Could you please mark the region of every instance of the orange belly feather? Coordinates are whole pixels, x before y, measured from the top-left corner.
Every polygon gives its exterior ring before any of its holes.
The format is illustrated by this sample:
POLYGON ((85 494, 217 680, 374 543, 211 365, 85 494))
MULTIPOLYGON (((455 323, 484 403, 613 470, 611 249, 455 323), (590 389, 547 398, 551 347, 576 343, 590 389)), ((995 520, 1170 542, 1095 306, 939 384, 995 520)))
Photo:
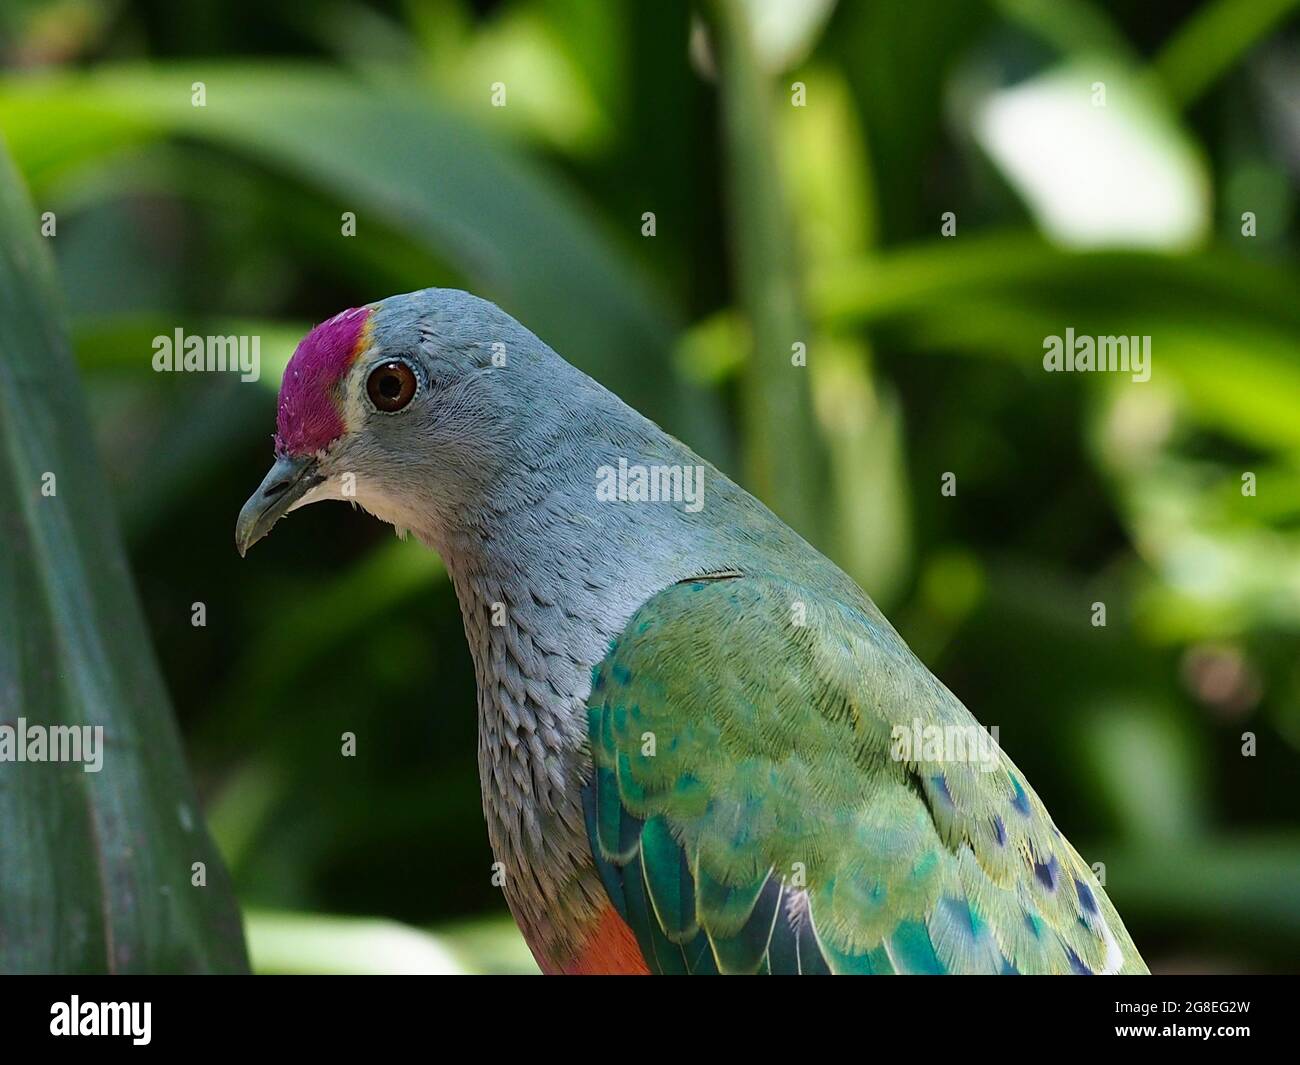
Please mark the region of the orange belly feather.
POLYGON ((648 970, 633 932, 611 904, 594 923, 588 937, 575 956, 566 962, 553 965, 539 958, 544 972, 571 975, 649 975, 648 970))

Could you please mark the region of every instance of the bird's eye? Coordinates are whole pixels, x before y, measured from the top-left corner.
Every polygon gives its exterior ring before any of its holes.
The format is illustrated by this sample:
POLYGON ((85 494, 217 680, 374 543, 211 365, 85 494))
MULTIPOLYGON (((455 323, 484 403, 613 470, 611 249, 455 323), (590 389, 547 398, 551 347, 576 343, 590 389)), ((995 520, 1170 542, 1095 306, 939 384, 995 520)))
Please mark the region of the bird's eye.
POLYGON ((417 389, 417 383, 415 375, 411 368, 403 362, 394 361, 382 364, 370 374, 367 384, 368 395, 376 408, 384 412, 393 413, 401 410, 409 404, 417 389))

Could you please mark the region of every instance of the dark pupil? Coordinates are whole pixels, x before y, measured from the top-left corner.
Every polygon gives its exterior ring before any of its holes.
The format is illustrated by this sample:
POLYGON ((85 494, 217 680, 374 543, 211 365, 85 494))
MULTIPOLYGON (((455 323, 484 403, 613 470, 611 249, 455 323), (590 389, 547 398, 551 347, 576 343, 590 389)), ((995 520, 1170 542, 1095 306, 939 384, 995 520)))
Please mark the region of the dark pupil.
POLYGON ((379 390, 384 397, 389 399, 393 399, 397 398, 401 390, 401 381, 395 374, 387 374, 381 378, 379 385, 379 390))

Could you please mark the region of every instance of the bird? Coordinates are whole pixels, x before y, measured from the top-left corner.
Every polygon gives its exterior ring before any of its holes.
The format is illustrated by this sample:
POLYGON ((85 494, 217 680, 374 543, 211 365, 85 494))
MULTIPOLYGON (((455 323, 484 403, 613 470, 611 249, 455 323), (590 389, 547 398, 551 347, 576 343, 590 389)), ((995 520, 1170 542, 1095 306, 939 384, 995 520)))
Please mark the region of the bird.
POLYGON ((756 498, 558 354, 495 304, 460 290, 431 288, 348 309, 309 331, 286 364, 277 404, 274 465, 238 515, 235 542, 241 556, 289 511, 326 499, 348 499, 440 555, 458 598, 477 683, 478 764, 487 832, 506 901, 542 972, 550 974, 1139 974, 1148 970, 1096 875, 1067 841, 1024 776, 969 711, 910 650, 866 593, 756 498))

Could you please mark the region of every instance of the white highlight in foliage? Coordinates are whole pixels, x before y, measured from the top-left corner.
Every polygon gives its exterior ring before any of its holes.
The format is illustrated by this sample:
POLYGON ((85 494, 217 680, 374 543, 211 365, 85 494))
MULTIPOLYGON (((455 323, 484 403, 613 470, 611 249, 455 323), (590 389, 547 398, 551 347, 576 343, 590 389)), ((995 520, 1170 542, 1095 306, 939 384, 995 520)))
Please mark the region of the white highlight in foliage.
POLYGON ((1159 100, 1126 75, 1112 68, 1105 68, 1106 106, 1095 106, 1092 93, 1099 63, 1083 61, 991 94, 977 110, 973 126, 978 141, 1024 200, 1047 235, 1061 244, 1074 247, 1119 246, 1149 248, 1181 248, 1197 243, 1207 232, 1209 220, 1209 187, 1203 162, 1159 100))
POLYGON ((743 0, 742 5, 750 26, 753 42, 760 64, 766 69, 772 71, 787 69, 800 61, 810 51, 833 9, 835 0, 803 0, 795 4, 787 0, 743 0))

